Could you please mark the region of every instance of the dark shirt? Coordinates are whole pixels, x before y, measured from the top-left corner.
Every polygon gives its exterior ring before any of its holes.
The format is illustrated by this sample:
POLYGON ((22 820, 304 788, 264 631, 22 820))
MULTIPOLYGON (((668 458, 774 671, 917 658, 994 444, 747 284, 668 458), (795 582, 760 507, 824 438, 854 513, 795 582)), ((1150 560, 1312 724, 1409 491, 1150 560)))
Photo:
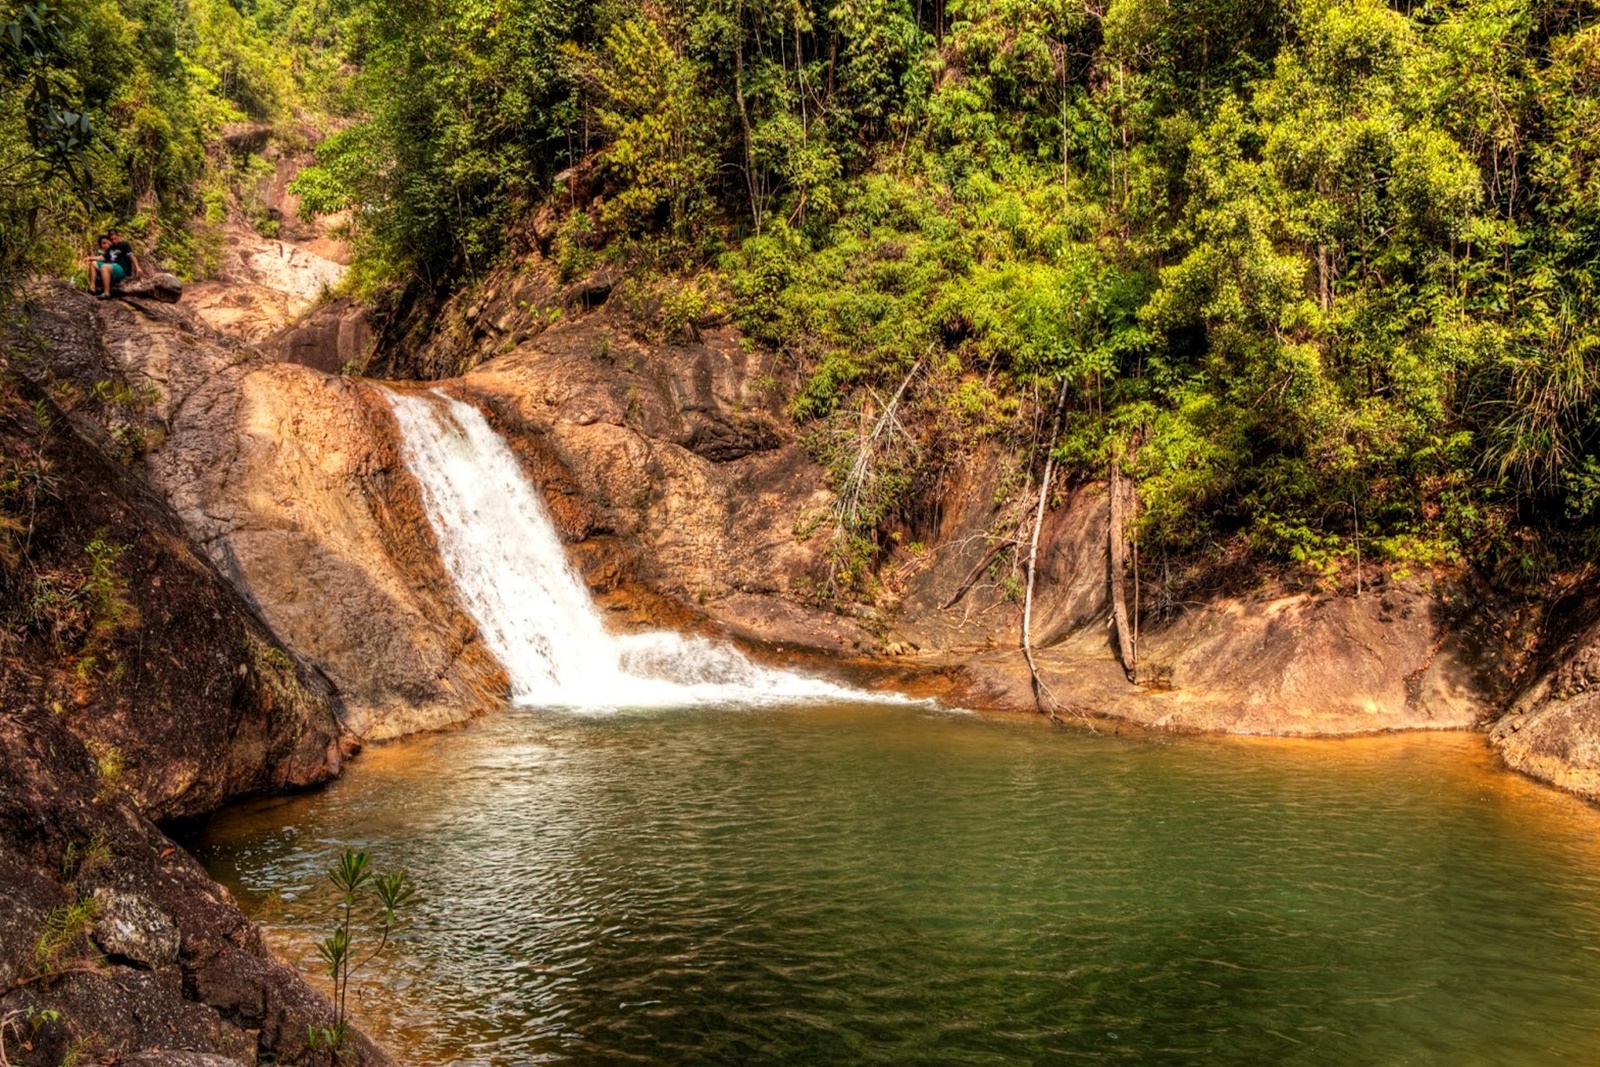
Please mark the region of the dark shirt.
POLYGON ((105 262, 121 266, 127 274, 131 275, 134 271, 133 252, 130 244, 125 241, 113 243, 110 248, 103 253, 101 258, 105 262))

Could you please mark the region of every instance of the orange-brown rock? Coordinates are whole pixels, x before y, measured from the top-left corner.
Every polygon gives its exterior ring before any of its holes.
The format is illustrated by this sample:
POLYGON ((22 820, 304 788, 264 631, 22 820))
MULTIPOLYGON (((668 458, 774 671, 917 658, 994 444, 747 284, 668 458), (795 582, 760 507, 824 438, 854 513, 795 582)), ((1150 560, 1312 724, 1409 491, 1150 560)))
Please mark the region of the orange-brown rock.
POLYGON ((1592 595, 1575 594, 1561 598, 1550 608, 1551 628, 1555 631, 1545 655, 1535 664, 1527 683, 1512 702, 1508 714, 1495 725, 1490 740, 1509 767, 1595 801, 1600 801, 1600 618, 1599 601, 1592 595))
POLYGON ((86 383, 112 375, 128 382, 144 467, 180 517, 188 533, 288 644, 331 679, 340 696, 344 729, 363 740, 376 740, 460 723, 504 700, 504 675, 476 640, 476 627, 460 610, 441 567, 414 486, 401 468, 386 407, 366 384, 275 361, 255 348, 216 333, 182 306, 140 308, 113 302, 93 303, 62 288, 46 291, 53 321, 96 324, 68 343, 86 383))
MULTIPOLYGON (((265 949, 260 933, 193 859, 165 837, 152 820, 201 816, 238 797, 315 785, 338 773, 343 757, 336 696, 325 678, 287 648, 188 539, 176 515, 135 471, 144 427, 133 396, 96 343, 94 304, 63 290, 45 293, 30 330, 7 338, 0 355, 0 634, 0 1010, 9 1064, 36 1067, 76 1061, 201 1063, 214 1066, 297 1061, 306 1055, 308 1029, 332 1024, 332 1005, 265 949)), ((357 1033, 348 1046, 347 1062, 382 1067, 391 1061, 357 1033)))

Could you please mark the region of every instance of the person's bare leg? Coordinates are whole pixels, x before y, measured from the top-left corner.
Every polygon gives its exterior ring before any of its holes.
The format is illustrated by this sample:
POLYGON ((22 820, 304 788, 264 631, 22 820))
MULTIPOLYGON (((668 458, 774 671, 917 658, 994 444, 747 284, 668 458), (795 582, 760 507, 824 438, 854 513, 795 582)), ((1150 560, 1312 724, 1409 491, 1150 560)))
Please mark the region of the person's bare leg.
POLYGON ((100 268, 103 287, 102 295, 108 298, 111 294, 112 288, 112 267, 109 263, 100 268))

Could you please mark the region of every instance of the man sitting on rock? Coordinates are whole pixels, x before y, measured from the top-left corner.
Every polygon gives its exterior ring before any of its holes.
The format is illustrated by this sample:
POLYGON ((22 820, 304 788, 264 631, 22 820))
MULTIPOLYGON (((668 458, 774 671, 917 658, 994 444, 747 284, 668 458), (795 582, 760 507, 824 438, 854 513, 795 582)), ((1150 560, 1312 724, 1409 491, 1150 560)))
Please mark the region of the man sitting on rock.
POLYGON ((110 299, 114 285, 137 274, 137 265, 131 246, 118 231, 113 230, 97 239, 99 254, 89 259, 91 274, 91 293, 97 293, 99 299, 110 299))

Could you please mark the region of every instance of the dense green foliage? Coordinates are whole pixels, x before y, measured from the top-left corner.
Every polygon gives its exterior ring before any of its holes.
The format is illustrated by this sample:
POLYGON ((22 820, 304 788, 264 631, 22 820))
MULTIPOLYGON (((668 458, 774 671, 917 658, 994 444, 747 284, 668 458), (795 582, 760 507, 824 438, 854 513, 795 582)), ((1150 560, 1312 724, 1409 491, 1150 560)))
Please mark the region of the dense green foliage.
POLYGON ((228 151, 217 136, 228 123, 284 121, 307 80, 295 57, 316 55, 312 47, 295 47, 282 14, 268 0, 241 8, 225 0, 31 0, 0 5, 0 117, 0 269, 66 269, 89 251, 92 233, 115 224, 177 269, 191 271, 205 266, 207 232, 200 220, 208 202, 218 199, 247 159, 228 151))
MULTIPOLYGON (((916 368, 920 439, 884 491, 904 498, 951 449, 988 434, 1036 442, 1063 379, 1068 417, 1058 453, 1088 474, 1123 461, 1140 484, 1141 534, 1151 548, 1191 558, 1238 551, 1327 572, 1352 552, 1358 530, 1382 557, 1424 562, 1485 555, 1539 569, 1587 551, 1600 507, 1600 326, 1600 33, 1592 4, 1562 0, 1461 0, 1396 10, 1374 0, 1115 0, 1107 8, 1018 0, 835 0, 770 7, 729 0, 537 5, 490 0, 415 0, 358 18, 362 121, 340 133, 302 184, 326 207, 358 206, 371 279, 455 279, 482 267, 560 169, 593 159, 600 195, 575 201, 552 251, 569 270, 589 263, 578 246, 686 272, 710 267, 749 334, 792 355, 802 374, 792 407, 800 419, 851 426, 916 368)), ((873 546, 896 521, 896 499, 884 500, 853 533, 873 546)))
MULTIPOLYGON (((1593 0, 1443 0, 1399 8, 1373 0, 1114 0, 1103 6, 1029 0, 802 0, 776 6, 721 0, 192 0, 184 5, 70 0, 63 43, 0 67, 9 85, 26 86, 41 62, 62 73, 51 92, 93 123, 95 204, 113 204, 167 241, 206 185, 205 132, 232 117, 271 117, 307 99, 337 117, 297 190, 316 211, 350 210, 364 293, 443 292, 487 270, 540 205, 559 216, 539 242, 570 277, 606 257, 695 282, 664 303, 676 323, 703 303, 730 307, 749 335, 791 357, 794 415, 813 425, 821 454, 862 431, 905 382, 905 444, 879 455, 883 476, 845 532, 859 555, 880 549, 948 459, 987 437, 1037 455, 1058 394, 1066 398, 1058 456, 1086 475, 1122 462, 1140 486, 1139 536, 1148 550, 1191 561, 1248 555, 1331 575, 1364 538, 1371 554, 1401 562, 1495 561, 1535 574, 1591 554, 1600 518, 1600 34, 1593 0)), ((40 198, 69 199, 71 168, 50 164, 54 133, 27 116, 33 96, 7 94, 6 152, 54 176, 0 192, 7 235, 19 232, 40 198)))
POLYGON ((362 119, 336 132, 319 147, 319 167, 303 173, 296 188, 308 208, 324 212, 359 207, 358 234, 364 246, 361 276, 369 287, 415 274, 427 285, 443 285, 462 272, 488 267, 518 209, 530 204, 569 157, 583 149, 573 79, 561 49, 588 23, 588 5, 580 0, 399 0, 393 4, 353 3, 337 24, 344 49, 360 73, 338 93, 335 106, 362 119))

